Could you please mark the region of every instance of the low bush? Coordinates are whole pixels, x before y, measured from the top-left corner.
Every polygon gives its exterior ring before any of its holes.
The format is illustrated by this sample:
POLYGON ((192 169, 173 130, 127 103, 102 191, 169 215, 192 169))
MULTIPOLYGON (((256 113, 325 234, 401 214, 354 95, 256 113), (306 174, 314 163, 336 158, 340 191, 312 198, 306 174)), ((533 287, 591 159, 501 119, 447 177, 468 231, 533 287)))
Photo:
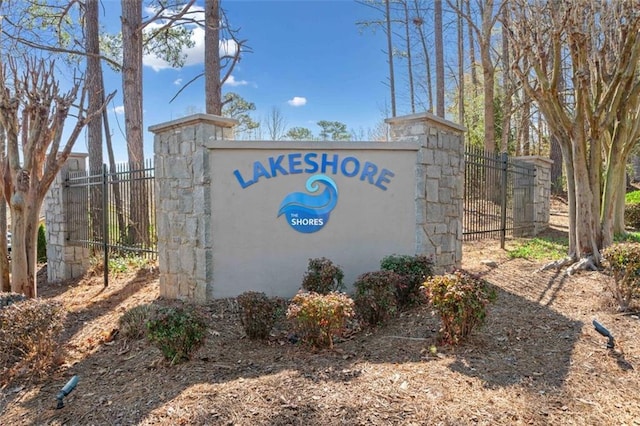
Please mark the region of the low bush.
POLYGON ((326 347, 333 348, 333 336, 339 336, 343 333, 347 319, 354 315, 353 307, 354 303, 350 297, 342 293, 333 292, 325 295, 314 292, 299 292, 291 299, 287 312, 287 317, 291 322, 296 333, 303 342, 313 347, 319 348, 326 347))
POLYGON ((392 271, 402 276, 402 280, 396 288, 396 292, 397 304, 399 309, 405 309, 414 305, 418 304, 421 298, 421 285, 427 278, 432 276, 434 263, 432 257, 424 255, 390 255, 382 259, 381 264, 381 269, 384 270, 392 271))
POLYGON ((640 229, 640 203, 633 203, 631 204, 626 204, 624 214, 625 224, 637 230, 640 229))
POLYGON ((153 319, 154 316, 157 311, 157 306, 150 304, 142 304, 134 307, 125 312, 119 319, 119 331, 122 336, 129 339, 140 339, 146 336, 147 332, 147 322, 153 319))
POLYGON ((337 292, 342 291, 344 287, 343 282, 344 275, 342 269, 327 258, 321 258, 309 259, 308 267, 302 282, 302 288, 308 292, 313 292, 321 294, 328 294, 331 292, 337 292))
POLYGON ((240 308, 241 323, 245 332, 250 339, 266 339, 269 335, 274 324, 277 318, 279 304, 277 300, 267 297, 265 293, 250 291, 243 293, 237 297, 237 301, 240 308))
POLYGON ((378 325, 383 323, 395 315, 397 306, 396 295, 396 291, 403 281, 403 276, 392 271, 377 271, 362 274, 357 279, 355 283, 355 291, 354 300, 356 311, 361 319, 370 325, 378 325))
POLYGON ((153 318, 146 323, 148 328, 147 335, 148 339, 158 347, 162 352, 165 358, 173 365, 190 359, 191 355, 201 346, 204 341, 206 329, 206 324, 203 318, 194 310, 190 308, 159 308, 153 318))
POLYGON ((629 310, 631 304, 634 297, 640 296, 640 243, 621 243, 611 245, 602 251, 602 255, 605 260, 605 266, 612 276, 614 280, 614 284, 611 290, 621 312, 629 310))
MULTIPOLYGON (((41 377, 48 373, 55 364, 60 353, 60 346, 57 340, 63 330, 66 317, 66 312, 60 302, 38 299, 30 299, 16 302, 16 298, 12 298, 15 302, 0 309, 0 341, 2 345, 0 352, 0 368, 2 372, 0 384, 5 384, 19 376, 30 376, 41 377)), ((9 300, 10 298, 3 293, 2 300, 9 300)))
POLYGON ((488 303, 495 299, 495 293, 490 289, 485 281, 462 271, 432 277, 426 280, 423 286, 427 299, 441 320, 440 339, 442 343, 455 345, 470 334, 473 330, 484 322, 486 316, 488 303))

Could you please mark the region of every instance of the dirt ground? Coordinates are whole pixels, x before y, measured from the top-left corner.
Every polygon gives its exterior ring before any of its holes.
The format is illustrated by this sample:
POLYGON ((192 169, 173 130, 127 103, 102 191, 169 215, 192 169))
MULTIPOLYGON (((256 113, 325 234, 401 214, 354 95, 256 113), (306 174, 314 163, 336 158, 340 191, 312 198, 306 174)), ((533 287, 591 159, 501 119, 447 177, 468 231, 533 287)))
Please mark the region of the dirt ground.
MULTIPOLYGON (((465 242, 463 268, 480 274, 494 286, 499 297, 490 310, 486 325, 458 348, 438 347, 436 354, 428 349, 434 344, 438 323, 427 307, 414 308, 380 329, 364 330, 338 342, 333 350, 315 351, 291 343, 280 333, 267 342, 252 342, 244 336, 233 300, 223 300, 201 307, 211 320, 206 343, 190 362, 169 367, 158 350, 142 341, 127 341, 118 336, 108 342, 120 315, 135 305, 158 300, 158 276, 152 269, 113 277, 105 290, 99 275, 61 286, 42 284, 40 295, 63 301, 71 313, 64 339, 66 352, 63 364, 46 381, 17 383, 0 390, 0 425, 129 425, 359 425, 640 425, 640 323, 638 315, 617 314, 607 288, 611 279, 599 271, 566 276, 560 271, 537 271, 545 263, 509 258, 496 241, 465 242), (56 393, 74 374, 79 376, 78 386, 65 400, 65 407, 56 411, 56 393), (591 320, 601 321, 615 336, 615 350, 606 349, 606 339, 595 331, 591 320)), ((566 214, 561 203, 553 203, 551 235, 566 235, 566 214)))

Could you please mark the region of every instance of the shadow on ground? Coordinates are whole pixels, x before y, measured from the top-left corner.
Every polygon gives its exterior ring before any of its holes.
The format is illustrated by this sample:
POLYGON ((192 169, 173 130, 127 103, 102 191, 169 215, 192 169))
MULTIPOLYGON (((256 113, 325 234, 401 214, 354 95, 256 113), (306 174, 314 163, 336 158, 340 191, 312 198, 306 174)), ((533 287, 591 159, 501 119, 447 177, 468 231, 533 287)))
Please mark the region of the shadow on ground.
MULTIPOLYGON (((273 384, 266 387, 274 393, 260 396, 262 403, 274 404, 273 418, 284 424, 291 421, 291 411, 307 420, 315 418, 320 409, 311 401, 296 402, 296 396, 310 394, 310 389, 341 386, 360 380, 367 365, 382 364, 389 366, 416 365, 428 372, 431 364, 445 362, 452 372, 479 379, 486 388, 503 388, 515 385, 531 386, 537 389, 556 389, 562 386, 569 370, 571 353, 581 331, 582 323, 565 317, 549 306, 549 296, 564 283, 549 274, 516 284, 543 295, 539 300, 531 300, 502 287, 501 280, 510 278, 494 270, 485 277, 495 286, 498 297, 490 312, 486 326, 476 332, 467 342, 456 348, 439 348, 440 357, 433 357, 428 349, 436 343, 437 321, 425 306, 404 313, 385 327, 363 331, 337 343, 335 350, 315 352, 281 338, 266 343, 246 340, 237 314, 218 303, 200 307, 211 320, 207 343, 189 363, 169 367, 161 358, 160 352, 143 341, 128 342, 122 339, 98 347, 96 351, 31 391, 5 395, 0 413, 13 404, 28 414, 21 419, 10 418, 18 424, 55 424, 138 423, 151 417, 158 418, 158 411, 186 393, 204 386, 212 407, 219 407, 218 414, 205 410, 197 416, 224 422, 234 418, 222 408, 232 400, 233 389, 248 380, 256 379, 273 384), (55 395, 72 375, 80 376, 78 388, 65 400, 66 408, 55 410, 55 395)), ((81 329, 85 323, 106 314, 147 285, 148 277, 140 276, 131 279, 107 298, 88 305, 72 313, 67 338, 81 329)), ((341 418, 355 418, 356 407, 343 405, 341 418)), ((402 421, 402 413, 398 413, 391 421, 402 421)))

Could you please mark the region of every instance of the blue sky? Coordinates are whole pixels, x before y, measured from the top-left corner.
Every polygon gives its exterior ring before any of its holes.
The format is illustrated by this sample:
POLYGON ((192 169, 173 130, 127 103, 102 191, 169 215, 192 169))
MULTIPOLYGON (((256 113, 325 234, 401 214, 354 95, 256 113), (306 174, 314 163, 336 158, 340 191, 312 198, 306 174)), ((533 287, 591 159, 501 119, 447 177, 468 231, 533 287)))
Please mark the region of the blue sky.
MULTIPOLYGON (((366 131, 382 119, 384 106, 389 97, 386 82, 388 71, 384 50, 386 43, 383 31, 360 30, 355 22, 378 17, 373 9, 348 0, 321 1, 301 0, 284 1, 262 0, 223 0, 222 4, 233 28, 240 28, 239 37, 246 40, 253 53, 245 54, 233 73, 232 82, 224 86, 223 92, 233 91, 256 104, 255 119, 261 119, 275 106, 279 108, 289 127, 302 126, 318 133, 317 121, 324 120, 345 122, 350 129, 366 131)), ((200 79, 188 86, 173 103, 168 102, 184 84, 203 71, 201 42, 196 31, 195 37, 197 44, 189 53, 186 66, 180 69, 167 68, 154 58, 146 57, 144 72, 144 128, 197 112, 204 112, 204 80, 200 79)), ((117 161, 126 161, 120 75, 107 71, 106 79, 107 91, 118 90, 118 94, 110 106, 112 131, 115 145, 117 161)), ((107 0, 103 23, 108 31, 117 30, 119 25, 119 0, 107 0)), ((146 131, 145 140, 145 156, 152 157, 153 136, 146 131)), ((76 150, 82 151, 84 143, 79 141, 76 150)))

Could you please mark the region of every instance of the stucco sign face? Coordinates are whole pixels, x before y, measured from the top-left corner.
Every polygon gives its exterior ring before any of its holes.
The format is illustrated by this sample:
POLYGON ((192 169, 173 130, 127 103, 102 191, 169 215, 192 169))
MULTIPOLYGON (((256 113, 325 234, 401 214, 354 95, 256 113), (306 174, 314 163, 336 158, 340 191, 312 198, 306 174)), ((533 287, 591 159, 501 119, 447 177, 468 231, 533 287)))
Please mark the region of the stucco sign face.
POLYGON ((310 233, 317 232, 325 226, 329 219, 330 214, 338 202, 338 189, 333 179, 323 174, 319 174, 310 177, 306 183, 306 192, 293 192, 289 194, 283 199, 278 212, 278 217, 284 214, 289 225, 295 230, 302 233, 310 233), (312 195, 320 190, 320 183, 324 184, 324 191, 316 195, 312 195))
POLYGON ((282 176, 290 176, 302 174, 310 175, 305 184, 306 191, 292 192, 286 195, 280 204, 277 216, 285 216, 288 224, 295 230, 302 233, 313 233, 322 229, 327 223, 331 213, 338 201, 338 188, 334 179, 328 175, 354 179, 373 186, 385 192, 395 175, 391 170, 381 167, 370 161, 362 161, 354 156, 342 156, 335 153, 297 152, 268 157, 262 161, 254 161, 249 171, 234 170, 233 173, 242 190, 263 181, 282 176))

